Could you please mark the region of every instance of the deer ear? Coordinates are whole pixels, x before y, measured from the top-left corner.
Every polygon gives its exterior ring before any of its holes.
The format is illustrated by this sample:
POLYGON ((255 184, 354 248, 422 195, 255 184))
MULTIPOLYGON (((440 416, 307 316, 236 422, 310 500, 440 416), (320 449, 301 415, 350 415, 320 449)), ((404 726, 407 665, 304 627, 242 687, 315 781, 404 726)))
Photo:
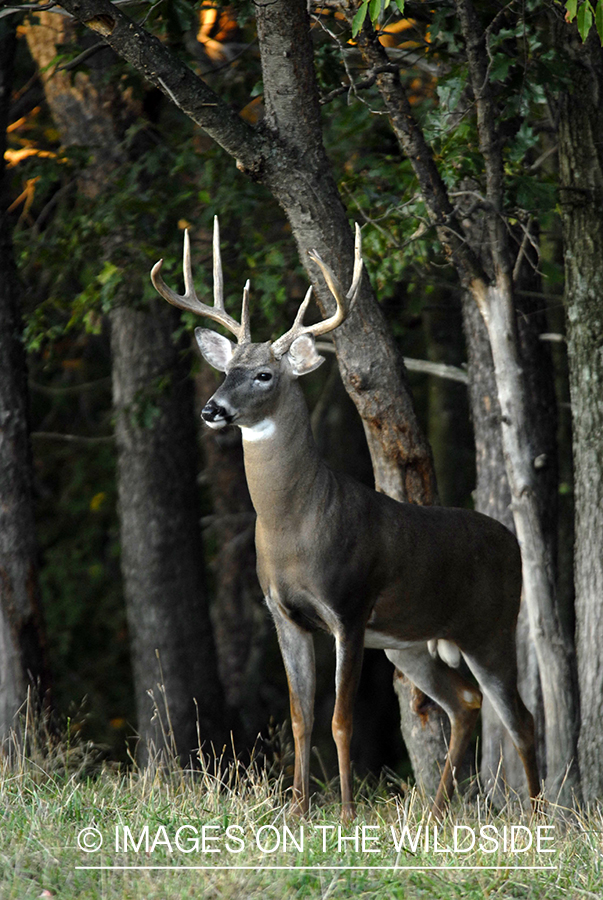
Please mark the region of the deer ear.
POLYGON ((320 356, 316 350, 314 338, 310 334, 305 334, 298 337, 292 344, 287 354, 287 360, 292 371, 297 377, 308 373, 316 369, 325 361, 324 357, 320 356))
POLYGON ((208 363, 219 371, 226 372, 233 355, 236 346, 227 338, 209 329, 201 328, 196 328, 194 334, 201 353, 208 363))

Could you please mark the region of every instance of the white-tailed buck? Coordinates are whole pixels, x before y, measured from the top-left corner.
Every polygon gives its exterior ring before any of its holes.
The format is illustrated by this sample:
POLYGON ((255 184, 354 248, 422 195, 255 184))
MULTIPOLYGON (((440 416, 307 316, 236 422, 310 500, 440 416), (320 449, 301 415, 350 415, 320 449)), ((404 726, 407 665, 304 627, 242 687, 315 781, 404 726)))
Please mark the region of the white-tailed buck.
POLYGON ((214 430, 234 424, 241 428, 248 485, 256 514, 257 575, 275 623, 288 680, 295 751, 294 798, 298 810, 308 810, 310 752, 315 686, 313 631, 322 628, 334 636, 336 648, 336 701, 331 725, 338 755, 344 820, 354 817, 350 760, 353 706, 362 665, 364 647, 383 648, 396 667, 447 712, 452 726, 449 751, 434 803, 434 813, 441 818, 454 789, 454 773, 468 745, 481 706, 482 692, 456 669, 462 656, 507 728, 524 764, 531 798, 539 793, 532 718, 517 690, 515 631, 521 592, 521 558, 516 538, 496 520, 469 510, 420 506, 396 501, 330 469, 319 456, 311 432, 309 414, 297 379, 323 363, 313 340, 341 325, 359 290, 362 273, 360 230, 357 225, 353 283, 345 295, 331 270, 315 251, 311 253, 336 301, 336 313, 315 325, 305 326, 302 321, 312 293, 309 289, 291 329, 273 343, 251 343, 248 310, 249 282, 245 285, 240 325, 224 309, 217 219, 214 234, 214 307, 207 306, 197 298, 193 284, 188 233, 184 242, 184 296, 171 291, 160 276, 161 260, 150 274, 155 288, 169 303, 215 320, 237 337, 237 344, 211 330, 197 328, 194 333, 204 358, 227 377, 202 411, 203 420, 214 430))

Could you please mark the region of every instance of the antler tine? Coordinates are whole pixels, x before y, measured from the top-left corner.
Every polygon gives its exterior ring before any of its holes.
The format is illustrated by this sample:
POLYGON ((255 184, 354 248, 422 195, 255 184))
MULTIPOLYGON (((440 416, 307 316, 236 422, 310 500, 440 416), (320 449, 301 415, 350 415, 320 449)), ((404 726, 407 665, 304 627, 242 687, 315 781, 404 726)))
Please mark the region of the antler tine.
POLYGON ((220 242, 220 233, 218 216, 214 215, 213 245, 213 283, 214 307, 218 309, 224 310, 223 287, 223 274, 221 261, 220 242))
POLYGON ((348 292, 344 295, 338 280, 330 267, 324 261, 315 249, 308 252, 310 257, 319 267, 332 294, 336 301, 337 307, 335 313, 328 318, 309 326, 303 326, 303 317, 310 300, 311 288, 307 293, 305 298, 299 309, 291 329, 273 343, 272 352, 278 358, 284 355, 296 339, 303 334, 309 334, 315 337, 331 332, 339 326, 346 318, 358 294, 362 276, 363 265, 361 251, 361 233, 360 226, 356 222, 355 231, 355 254, 352 284, 348 292))
POLYGON ((241 316, 241 335, 238 342, 242 344, 251 342, 249 311, 250 280, 248 279, 244 285, 241 316))
POLYGON ((346 296, 348 303, 348 312, 352 309, 354 303, 357 298, 361 283, 363 267, 362 253, 361 252, 362 244, 361 229, 357 221, 355 224, 355 235, 354 264, 352 284, 346 296))
POLYGON ((216 222, 214 228, 214 251, 216 246, 216 231, 217 229, 218 259, 216 266, 216 256, 214 252, 214 304, 212 308, 198 299, 194 286, 191 260, 189 231, 185 228, 183 252, 183 268, 185 288, 185 293, 180 295, 167 286, 161 275, 161 269, 163 265, 163 259, 159 260, 153 267, 151 271, 151 279, 155 288, 162 297, 176 307, 205 316, 222 325, 234 335, 239 343, 246 343, 249 339, 248 310, 246 314, 247 320, 246 326, 240 324, 224 310, 221 264, 219 258, 219 230, 216 222))

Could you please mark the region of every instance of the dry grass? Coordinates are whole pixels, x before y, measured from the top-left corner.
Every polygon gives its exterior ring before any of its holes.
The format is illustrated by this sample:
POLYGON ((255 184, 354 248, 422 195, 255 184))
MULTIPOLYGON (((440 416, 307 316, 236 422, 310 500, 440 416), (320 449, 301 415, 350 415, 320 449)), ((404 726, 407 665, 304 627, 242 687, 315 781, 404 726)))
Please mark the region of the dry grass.
POLYGON ((155 751, 150 766, 123 771, 99 763, 93 748, 55 738, 27 712, 18 730, 6 741, 0 761, 0 897, 5 900, 47 897, 134 900, 194 897, 199 898, 345 897, 422 898, 602 898, 603 807, 568 813, 553 807, 536 820, 512 797, 496 814, 474 801, 458 799, 434 847, 434 827, 423 798, 414 790, 386 784, 358 783, 359 815, 354 825, 340 829, 335 783, 320 786, 307 819, 289 818, 289 796, 282 775, 256 759, 247 766, 213 757, 194 771, 184 771, 169 753, 155 751))

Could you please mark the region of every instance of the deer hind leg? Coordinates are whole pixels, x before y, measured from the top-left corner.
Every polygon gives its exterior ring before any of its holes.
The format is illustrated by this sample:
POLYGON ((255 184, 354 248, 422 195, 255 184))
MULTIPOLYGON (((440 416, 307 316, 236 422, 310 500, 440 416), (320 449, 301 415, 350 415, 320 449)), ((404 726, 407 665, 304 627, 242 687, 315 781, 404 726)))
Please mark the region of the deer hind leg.
POLYGON ((364 644, 364 630, 357 633, 336 634, 336 699, 332 722, 332 732, 337 751, 342 802, 342 820, 349 823, 356 815, 353 799, 350 751, 353 727, 353 709, 362 667, 364 644))
POLYGON ((517 669, 515 644, 513 640, 509 645, 493 653, 485 650, 472 653, 463 652, 463 657, 506 728, 517 750, 525 770, 530 798, 534 806, 540 790, 535 744, 534 719, 522 700, 517 687, 517 669))
POLYGON ((455 771, 459 769, 468 746, 481 708, 482 695, 478 689, 458 672, 448 666, 439 658, 432 658, 425 644, 419 644, 415 647, 401 650, 386 650, 386 655, 417 687, 440 705, 448 715, 451 725, 451 735, 448 753, 432 809, 433 814, 438 820, 442 820, 454 792, 455 771))
POLYGON ((291 718, 295 752, 294 780, 293 784, 294 812, 305 813, 309 810, 309 785, 311 738, 314 715, 315 679, 315 668, 314 647, 312 634, 306 631, 282 614, 278 606, 268 597, 267 601, 274 618, 280 648, 286 672, 289 690, 291 718))

